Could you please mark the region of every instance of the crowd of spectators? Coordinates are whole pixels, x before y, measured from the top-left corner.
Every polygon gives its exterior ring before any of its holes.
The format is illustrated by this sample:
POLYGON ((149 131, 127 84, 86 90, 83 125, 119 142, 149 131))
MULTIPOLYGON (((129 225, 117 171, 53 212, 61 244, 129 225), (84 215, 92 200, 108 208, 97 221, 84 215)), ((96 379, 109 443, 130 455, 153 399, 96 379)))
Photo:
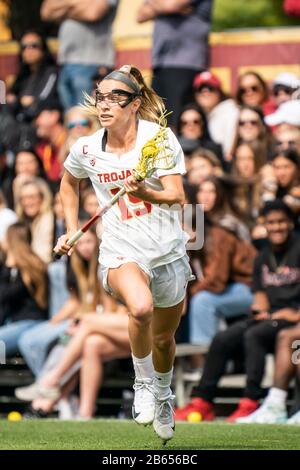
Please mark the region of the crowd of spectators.
MULTIPOLYGON (((155 19, 153 86, 166 100, 167 108, 174 111, 170 123, 184 150, 187 172, 184 178, 187 203, 203 205, 205 248, 190 252, 191 265, 196 276, 188 291, 185 323, 189 325, 188 334, 182 333, 182 341, 208 346, 208 357, 193 357, 189 366, 204 372, 191 403, 177 412, 177 419, 186 419, 189 411, 200 411, 204 420, 214 419, 213 404, 218 380, 225 371, 226 361, 237 355, 244 357, 247 380, 245 395, 231 421, 250 415, 259 405, 266 353, 275 353, 277 335, 279 339, 278 352, 288 348, 299 332, 300 312, 300 260, 299 256, 300 200, 300 102, 297 98, 300 82, 297 76, 287 72, 281 73, 268 83, 256 71, 246 71, 239 77, 237 87, 231 95, 225 93, 220 79, 209 71, 206 52, 212 1, 178 2, 177 10, 167 11, 161 0, 150 0, 141 7, 137 18, 139 22, 155 19), (187 39, 181 51, 177 50, 178 37, 187 39), (165 35, 166 30, 177 34, 172 40, 165 35), (199 37, 189 35, 199 27, 199 37), (220 332, 220 324, 227 329, 220 332)), ((20 398, 31 401, 31 412, 41 416, 51 412, 58 402, 62 416, 78 416, 87 419, 93 416, 97 394, 102 378, 102 363, 113 358, 130 356, 126 310, 101 289, 97 252, 102 226, 89 232, 78 244, 70 260, 52 261, 52 251, 58 237, 65 232, 64 218, 59 195, 59 187, 64 161, 73 143, 81 136, 90 135, 98 129, 99 123, 80 107, 84 92, 92 94, 96 83, 115 65, 111 41, 111 25, 119 2, 112 0, 74 2, 45 0, 41 12, 43 20, 54 20, 60 23, 59 68, 49 50, 45 39, 37 30, 26 31, 19 40, 20 54, 19 68, 14 81, 7 91, 7 104, 0 106, 0 340, 5 342, 8 357, 21 353, 37 380, 30 388, 16 392, 20 398), (35 390, 49 384, 57 393, 35 401, 35 390), (72 396, 80 375, 80 403, 72 396)), ((88 181, 81 180, 80 220, 84 221, 96 211, 98 202, 88 181)), ((287 389, 288 381, 275 377, 275 387, 287 389)), ((289 371, 288 378, 299 371, 299 367, 289 371)), ((280 371, 289 367, 287 358, 280 371)))

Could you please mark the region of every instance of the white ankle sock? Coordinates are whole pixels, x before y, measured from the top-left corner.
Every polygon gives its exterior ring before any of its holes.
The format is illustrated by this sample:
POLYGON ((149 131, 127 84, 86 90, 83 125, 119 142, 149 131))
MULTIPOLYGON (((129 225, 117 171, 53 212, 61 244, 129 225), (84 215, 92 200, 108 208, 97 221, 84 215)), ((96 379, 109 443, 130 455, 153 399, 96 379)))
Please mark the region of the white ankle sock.
POLYGON ((139 358, 135 357, 132 353, 133 366, 134 366, 135 375, 138 380, 148 379, 152 379, 154 376, 154 369, 152 359, 152 351, 149 355, 143 358, 139 358))
POLYGON ((154 386, 158 393, 158 397, 161 399, 167 398, 170 394, 171 393, 171 389, 170 389, 173 373, 173 367, 171 370, 165 373, 162 373, 155 371, 154 386))
POLYGON ((285 404, 287 396, 287 391, 274 387, 273 386, 270 390, 266 399, 266 402, 275 404, 278 406, 285 407, 285 404))

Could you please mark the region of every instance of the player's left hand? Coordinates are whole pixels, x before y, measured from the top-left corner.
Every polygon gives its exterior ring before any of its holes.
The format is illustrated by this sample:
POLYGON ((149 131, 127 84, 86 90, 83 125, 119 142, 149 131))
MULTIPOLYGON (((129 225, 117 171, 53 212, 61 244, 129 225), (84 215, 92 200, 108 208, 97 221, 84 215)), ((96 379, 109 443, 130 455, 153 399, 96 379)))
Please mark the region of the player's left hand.
POLYGON ((143 199, 146 194, 146 190, 145 183, 144 181, 140 182, 139 182, 135 179, 134 175, 131 175, 125 180, 124 185, 125 188, 127 193, 137 197, 141 199, 143 199))

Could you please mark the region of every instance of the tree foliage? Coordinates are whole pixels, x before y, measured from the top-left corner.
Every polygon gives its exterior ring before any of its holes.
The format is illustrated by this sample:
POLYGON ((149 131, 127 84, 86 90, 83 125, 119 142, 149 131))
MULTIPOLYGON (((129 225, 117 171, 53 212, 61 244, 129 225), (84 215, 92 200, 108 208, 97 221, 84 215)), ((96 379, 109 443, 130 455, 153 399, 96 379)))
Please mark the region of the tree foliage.
POLYGON ((244 28, 263 27, 270 27, 294 25, 300 25, 300 17, 297 18, 286 15, 283 10, 283 0, 214 0, 213 17, 213 31, 222 31, 228 29, 244 28))

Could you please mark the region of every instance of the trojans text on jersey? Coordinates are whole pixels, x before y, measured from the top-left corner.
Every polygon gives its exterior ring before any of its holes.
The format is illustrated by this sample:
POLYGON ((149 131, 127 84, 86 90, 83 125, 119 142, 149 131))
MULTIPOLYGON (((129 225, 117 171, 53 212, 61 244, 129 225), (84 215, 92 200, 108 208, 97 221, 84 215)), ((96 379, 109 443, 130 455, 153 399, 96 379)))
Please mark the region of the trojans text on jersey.
POLYGON ((118 172, 104 173, 98 173, 97 175, 99 179, 100 183, 109 183, 113 182, 120 181, 124 180, 130 176, 131 176, 132 172, 131 170, 127 169, 128 170, 123 170, 118 172))

